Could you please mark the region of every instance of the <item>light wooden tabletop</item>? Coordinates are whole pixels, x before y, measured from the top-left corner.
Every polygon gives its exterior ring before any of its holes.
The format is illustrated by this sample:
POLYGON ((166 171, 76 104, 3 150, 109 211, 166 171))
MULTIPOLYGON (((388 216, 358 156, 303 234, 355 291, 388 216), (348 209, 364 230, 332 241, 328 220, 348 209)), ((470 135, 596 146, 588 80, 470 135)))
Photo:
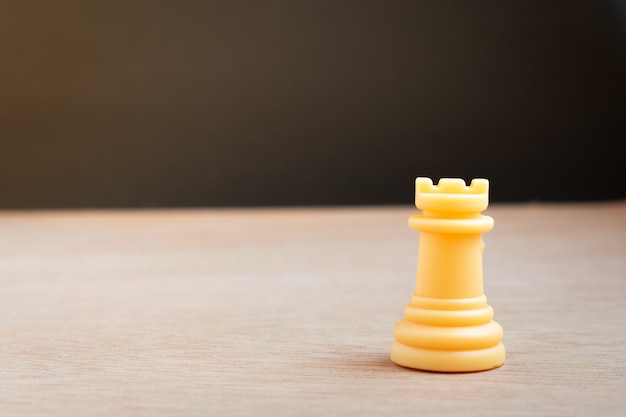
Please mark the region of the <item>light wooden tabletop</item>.
POLYGON ((402 207, 85 211, 0 212, 0 414, 8 416, 264 416, 451 416, 626 416, 626 201, 606 203, 493 205, 484 213, 494 217, 495 229, 485 235, 484 274, 486 295, 504 332, 507 359, 503 367, 491 371, 466 374, 427 373, 398 367, 389 360, 392 332, 414 290, 418 233, 408 228, 406 219, 417 210, 408 205, 402 207))

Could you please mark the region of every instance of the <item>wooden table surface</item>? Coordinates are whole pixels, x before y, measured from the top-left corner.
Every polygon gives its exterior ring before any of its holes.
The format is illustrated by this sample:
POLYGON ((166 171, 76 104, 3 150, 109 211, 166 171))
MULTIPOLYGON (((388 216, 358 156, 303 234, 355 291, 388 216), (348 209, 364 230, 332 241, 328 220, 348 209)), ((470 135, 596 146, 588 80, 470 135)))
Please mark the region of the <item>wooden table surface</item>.
POLYGON ((388 359, 393 330, 413 292, 419 233, 407 228, 408 216, 418 211, 411 206, 335 208, 0 212, 0 414, 8 416, 350 416, 521 416, 626 416, 626 201, 600 203, 491 205, 485 213, 495 218, 495 229, 484 235, 485 292, 504 331, 507 359, 503 367, 487 372, 463 374, 426 373, 398 367, 388 359))

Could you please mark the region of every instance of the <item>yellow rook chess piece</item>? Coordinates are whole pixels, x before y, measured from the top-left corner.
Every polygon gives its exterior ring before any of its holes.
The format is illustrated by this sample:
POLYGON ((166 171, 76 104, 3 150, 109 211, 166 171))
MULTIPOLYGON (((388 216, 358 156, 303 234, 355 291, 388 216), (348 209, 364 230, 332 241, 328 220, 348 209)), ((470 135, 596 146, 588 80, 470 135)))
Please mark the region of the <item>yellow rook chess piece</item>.
POLYGON ((416 289, 405 311, 405 318, 398 322, 394 329, 395 340, 391 350, 391 360, 401 366, 423 370, 443 372, 468 372, 492 369, 502 365, 505 358, 505 350, 501 340, 503 336, 502 327, 493 320, 493 309, 488 305, 483 290, 482 254, 483 248, 482 233, 493 229, 493 219, 480 213, 488 207, 488 179, 474 179, 468 187, 464 180, 456 178, 442 178, 436 186, 430 178, 417 177, 416 183, 415 205, 423 212, 409 217, 409 226, 420 232, 416 281, 416 289))

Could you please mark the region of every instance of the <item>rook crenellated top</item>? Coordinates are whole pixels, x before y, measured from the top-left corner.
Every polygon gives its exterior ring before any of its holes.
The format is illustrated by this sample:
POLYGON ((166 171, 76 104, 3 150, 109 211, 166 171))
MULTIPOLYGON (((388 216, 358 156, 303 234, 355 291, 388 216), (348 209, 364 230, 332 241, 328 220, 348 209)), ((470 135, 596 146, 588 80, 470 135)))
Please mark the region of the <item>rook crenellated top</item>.
POLYGON ((432 179, 425 177, 418 177, 416 180, 416 193, 429 193, 452 194, 487 194, 489 183, 487 179, 477 178, 472 180, 470 186, 467 186, 464 180, 459 178, 440 178, 438 185, 433 185, 432 179))
POLYGON ((426 177, 418 177, 416 180, 415 204, 417 208, 425 211, 442 212, 479 212, 487 208, 488 204, 488 194, 489 182, 487 179, 479 178, 473 179, 468 187, 464 180, 459 178, 441 178, 438 184, 434 185, 431 179, 426 177))

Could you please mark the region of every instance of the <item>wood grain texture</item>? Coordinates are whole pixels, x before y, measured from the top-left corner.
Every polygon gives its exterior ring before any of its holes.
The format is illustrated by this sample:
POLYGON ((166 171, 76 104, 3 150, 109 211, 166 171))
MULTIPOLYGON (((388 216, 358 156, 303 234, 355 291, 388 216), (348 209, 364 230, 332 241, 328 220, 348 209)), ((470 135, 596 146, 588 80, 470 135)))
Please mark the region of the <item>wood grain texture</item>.
POLYGON ((505 333, 506 364, 497 370, 467 374, 437 374, 403 369, 388 360, 393 327, 413 293, 418 234, 405 225, 413 207, 286 209, 0 212, 0 414, 8 416, 157 416, 255 415, 290 416, 402 415, 475 416, 483 415, 624 416, 626 407, 626 202, 558 205, 493 205, 485 212, 495 218, 495 229, 485 235, 485 292, 505 333))

